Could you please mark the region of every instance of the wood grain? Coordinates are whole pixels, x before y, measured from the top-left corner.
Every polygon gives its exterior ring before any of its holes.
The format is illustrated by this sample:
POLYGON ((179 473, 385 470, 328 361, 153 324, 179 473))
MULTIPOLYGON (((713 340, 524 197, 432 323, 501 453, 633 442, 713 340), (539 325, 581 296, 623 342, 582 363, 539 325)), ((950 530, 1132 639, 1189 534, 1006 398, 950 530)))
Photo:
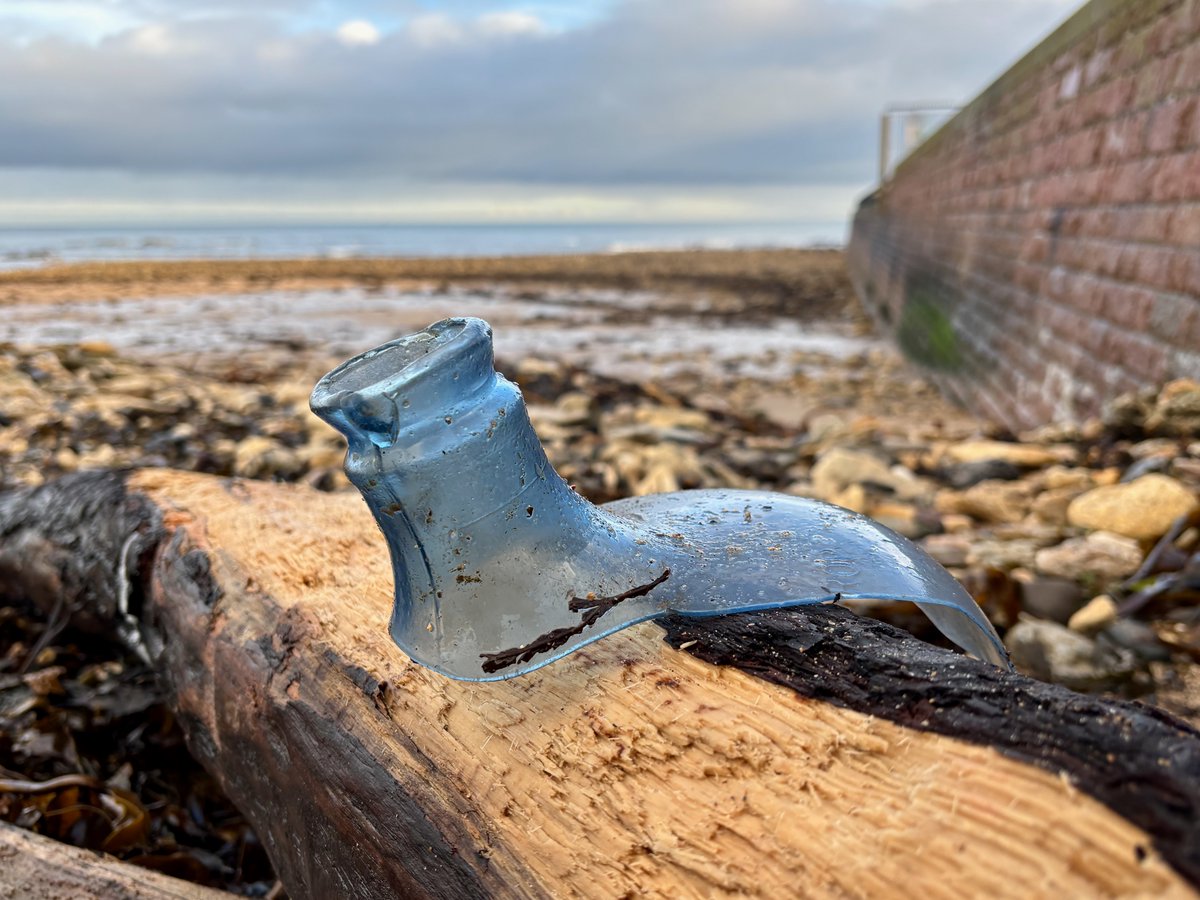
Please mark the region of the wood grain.
POLYGON ((24 900, 164 900, 229 900, 233 895, 203 887, 122 862, 113 857, 66 845, 5 823, 0 823, 0 897, 24 900))
POLYGON ((166 533, 150 576, 147 617, 165 640, 161 663, 194 748, 255 823, 293 896, 426 894, 440 896, 914 896, 1195 896, 1184 879, 1158 857, 1148 834, 1072 785, 1071 778, 976 744, 914 729, 817 699, 667 646, 654 623, 631 628, 538 672, 509 682, 476 685, 450 681, 410 663, 386 635, 392 588, 386 550, 358 497, 161 471, 133 475, 128 487, 160 509, 166 533))

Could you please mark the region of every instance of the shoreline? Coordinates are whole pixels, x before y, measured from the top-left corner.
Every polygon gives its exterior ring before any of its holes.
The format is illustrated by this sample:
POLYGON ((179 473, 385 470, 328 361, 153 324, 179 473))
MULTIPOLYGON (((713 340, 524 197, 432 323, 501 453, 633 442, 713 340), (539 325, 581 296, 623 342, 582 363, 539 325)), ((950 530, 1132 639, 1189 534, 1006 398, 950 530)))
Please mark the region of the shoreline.
POLYGON ((607 288, 630 292, 650 291, 694 300, 698 291, 711 303, 706 313, 738 318, 784 316, 802 318, 840 317, 858 308, 840 249, 766 249, 698 250, 508 256, 386 258, 382 257, 100 262, 75 263, 0 272, 0 308, 18 303, 108 300, 155 296, 334 290, 350 287, 426 290, 448 285, 503 284, 542 290, 549 288, 607 288))

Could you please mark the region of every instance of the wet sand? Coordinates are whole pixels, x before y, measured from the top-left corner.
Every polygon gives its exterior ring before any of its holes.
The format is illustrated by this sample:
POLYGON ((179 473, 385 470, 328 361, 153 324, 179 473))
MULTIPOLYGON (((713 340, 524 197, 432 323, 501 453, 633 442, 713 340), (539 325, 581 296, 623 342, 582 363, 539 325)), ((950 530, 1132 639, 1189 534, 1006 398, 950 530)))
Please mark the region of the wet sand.
POLYGON ((372 290, 356 287, 134 297, 101 301, 41 298, 8 303, 0 327, 0 342, 27 345, 76 344, 102 340, 121 352, 150 357, 229 353, 285 347, 319 350, 334 356, 352 355, 451 315, 484 317, 495 328, 497 355, 512 362, 532 356, 564 361, 614 377, 665 377, 683 370, 718 367, 731 374, 774 380, 786 379, 820 355, 842 359, 867 350, 887 351, 885 343, 863 335, 855 322, 838 319, 803 322, 784 317, 739 323, 710 313, 701 302, 685 313, 674 300, 652 292, 586 288, 548 287, 535 290, 491 285, 474 287, 448 287, 438 290, 388 287, 372 290))
POLYGON ((616 288, 625 291, 654 291, 673 296, 689 309, 699 296, 713 312, 739 316, 786 314, 794 317, 836 315, 855 305, 840 250, 773 249, 769 250, 710 250, 501 257, 404 259, 328 259, 130 262, 76 264, 0 272, 0 306, 29 302, 295 290, 360 286, 368 288, 435 289, 440 286, 503 282, 518 287, 616 288))
POLYGON ((332 357, 351 355, 447 316, 479 316, 494 325, 498 357, 512 362, 531 357, 561 361, 617 378, 667 377, 689 369, 779 381, 829 358, 843 359, 870 350, 888 352, 884 344, 866 336, 867 327, 854 301, 840 253, 824 250, 739 250, 462 259, 212 261, 84 264, 0 273, 0 342, 29 346, 103 341, 121 352, 187 362, 196 356, 284 348, 315 350, 332 357))

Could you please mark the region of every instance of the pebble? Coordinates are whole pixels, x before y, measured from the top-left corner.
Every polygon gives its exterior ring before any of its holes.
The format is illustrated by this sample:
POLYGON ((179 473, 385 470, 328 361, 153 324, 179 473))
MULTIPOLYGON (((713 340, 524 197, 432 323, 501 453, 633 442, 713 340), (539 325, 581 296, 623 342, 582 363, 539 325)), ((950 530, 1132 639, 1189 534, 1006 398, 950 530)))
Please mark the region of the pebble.
POLYGON ((1159 639, 1153 628, 1146 623, 1132 619, 1124 619, 1118 618, 1102 630, 1096 639, 1100 645, 1112 645, 1134 654, 1138 659, 1147 662, 1169 660, 1171 655, 1169 650, 1159 639))
POLYGON ((971 549, 971 542, 966 538, 957 534, 934 534, 926 537, 921 541, 921 547, 943 566, 951 568, 958 568, 966 565, 971 549))
POLYGON ((77 456, 75 463, 78 469, 100 469, 111 468, 117 463, 118 453, 112 445, 104 444, 86 451, 77 456))
POLYGON ((1200 506, 1195 492, 1169 476, 1158 474, 1148 474, 1128 483, 1096 488, 1081 495, 1069 504, 1067 515, 1069 523, 1077 527, 1108 531, 1141 540, 1154 540, 1164 534, 1178 517, 1195 513, 1200 506))
POLYGON ((910 504, 888 501, 880 501, 868 504, 866 512, 870 517, 907 538, 917 540, 940 529, 940 522, 936 514, 931 512, 924 513, 916 507, 910 504))
POLYGON ((960 535, 973 532, 974 528, 974 522, 970 516, 956 513, 940 513, 940 520, 944 533, 960 535))
POLYGON ((1125 578, 1137 570, 1143 559, 1141 548, 1135 540, 1119 535, 1106 532, 1095 532, 1088 535, 1069 539, 1056 546, 1042 549, 1035 554, 1035 568, 1044 574, 1070 578, 1102 587, 1125 578))
POLYGON ((1062 454, 1043 446, 991 440, 973 440, 952 445, 946 449, 946 456, 952 461, 958 463, 974 463, 988 461, 1001 461, 1020 468, 1037 468, 1054 464, 1061 461, 1062 454))
POLYGON ((1022 470, 1010 462, 998 459, 987 459, 979 461, 954 463, 941 469, 941 480, 953 489, 964 490, 986 480, 998 480, 1011 481, 1021 478, 1022 470))
POLYGON ((1041 471, 1041 480, 1043 488, 1051 490, 1074 488, 1082 491, 1095 485, 1095 475, 1091 470, 1055 465, 1041 471))
POLYGON ((1094 640, 1060 624, 1023 615, 1007 634, 1005 640, 1014 664, 1020 671, 1042 680, 1054 682, 1079 691, 1111 690, 1128 681, 1140 667, 1134 653, 1120 646, 1100 645, 1094 640))
POLYGON ((290 478, 302 471, 303 467, 297 454, 274 439, 259 434, 245 439, 238 444, 234 452, 234 474, 240 477, 253 478, 290 478))
POLYGON ((1013 482, 989 480, 980 482, 961 493, 944 491, 939 493, 936 504, 938 511, 961 513, 968 515, 984 523, 1006 523, 1020 521, 1029 512, 1033 488, 1024 482, 1013 482))
POLYGON ((1170 436, 1189 437, 1200 434, 1200 383, 1187 379, 1180 379, 1166 384, 1159 394, 1153 407, 1146 417, 1145 426, 1148 432, 1170 436))
POLYGON ((852 485, 861 485, 866 482, 882 485, 889 485, 895 480, 889 464, 871 452, 837 447, 827 451, 819 457, 810 472, 810 478, 814 489, 819 496, 832 500, 852 485))
POLYGON ((1031 511, 1036 518, 1043 522, 1056 525, 1068 525, 1068 510, 1072 501, 1082 493, 1084 489, 1076 487, 1062 487, 1042 491, 1034 497, 1031 507, 1031 511))
POLYGON ((1073 615, 1080 610, 1084 595, 1078 583, 1074 580, 1040 576, 1027 572, 1020 572, 1014 579, 1019 586, 1021 604, 1024 611, 1035 617, 1060 623, 1067 624, 1073 615))
POLYGON ((80 465, 79 455, 69 447, 64 447, 55 453, 53 459, 55 465, 63 472, 73 472, 79 469, 80 465))
POLYGON ((1042 546, 1042 542, 1034 539, 1024 538, 1012 539, 982 538, 972 542, 968 560, 970 565, 1007 571, 1019 568, 1033 568, 1035 555, 1042 546))
POLYGON ((1118 606, 1112 597, 1106 594, 1101 594, 1094 597, 1086 604, 1071 615, 1067 623, 1068 627, 1072 630, 1087 635, 1093 635, 1109 625, 1116 620, 1118 613, 1118 606))

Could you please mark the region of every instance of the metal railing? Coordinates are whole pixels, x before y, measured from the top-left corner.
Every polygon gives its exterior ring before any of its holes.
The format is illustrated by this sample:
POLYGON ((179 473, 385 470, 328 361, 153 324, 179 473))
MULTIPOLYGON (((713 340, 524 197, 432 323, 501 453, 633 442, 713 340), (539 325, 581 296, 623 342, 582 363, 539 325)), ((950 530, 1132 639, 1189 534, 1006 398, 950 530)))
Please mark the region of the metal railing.
POLYGON ((885 184, 898 163, 902 160, 948 119, 960 110, 960 106, 944 103, 913 103, 909 104, 892 104, 885 107, 881 115, 879 169, 879 184, 885 184), (898 121, 899 129, 893 127, 898 121))

